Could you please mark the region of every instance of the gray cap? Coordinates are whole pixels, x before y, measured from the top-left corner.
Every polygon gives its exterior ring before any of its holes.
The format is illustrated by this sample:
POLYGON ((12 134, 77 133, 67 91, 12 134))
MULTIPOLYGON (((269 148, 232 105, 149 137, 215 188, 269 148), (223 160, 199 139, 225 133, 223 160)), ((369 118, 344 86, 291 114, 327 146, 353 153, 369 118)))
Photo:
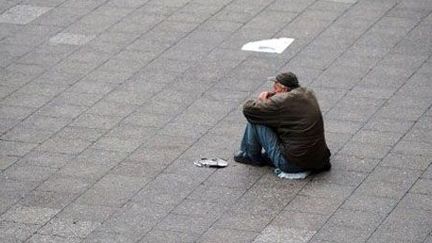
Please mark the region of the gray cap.
POLYGON ((277 76, 270 79, 271 81, 280 83, 281 84, 292 89, 300 86, 297 78, 295 74, 291 72, 287 72, 285 73, 281 73, 277 75, 277 76))

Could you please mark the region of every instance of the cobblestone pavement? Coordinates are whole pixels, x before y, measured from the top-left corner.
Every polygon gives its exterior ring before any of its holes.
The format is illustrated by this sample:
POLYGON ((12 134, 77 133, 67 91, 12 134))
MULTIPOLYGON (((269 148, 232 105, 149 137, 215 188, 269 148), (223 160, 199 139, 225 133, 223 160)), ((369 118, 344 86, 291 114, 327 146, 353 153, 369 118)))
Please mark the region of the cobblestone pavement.
POLYGON ((432 242, 432 58, 432 0, 83 0, 0 0, 0 242, 11 242, 360 242, 432 242), (316 90, 324 115, 327 140, 332 151, 332 171, 300 181, 281 180, 272 174, 271 168, 257 168, 235 163, 231 157, 239 145, 245 122, 241 112, 241 103, 269 87, 266 77, 288 70, 297 73, 303 85, 316 90), (240 51, 244 43, 274 37, 287 37, 296 39, 282 55, 240 51), (193 167, 193 161, 203 156, 217 156, 229 159, 230 165, 222 170, 193 167))

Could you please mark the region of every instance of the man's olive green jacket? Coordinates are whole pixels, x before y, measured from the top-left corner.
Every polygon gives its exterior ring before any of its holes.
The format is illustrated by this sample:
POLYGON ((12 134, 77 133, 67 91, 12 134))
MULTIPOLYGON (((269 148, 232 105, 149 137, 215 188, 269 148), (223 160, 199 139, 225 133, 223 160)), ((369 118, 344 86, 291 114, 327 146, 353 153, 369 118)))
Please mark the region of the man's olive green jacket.
POLYGON ((307 170, 321 170, 329 166, 330 153, 325 140, 323 120, 321 112, 316 98, 312 90, 303 87, 299 87, 288 92, 276 94, 264 101, 256 100, 248 100, 243 107, 243 113, 248 121, 253 124, 261 124, 272 128, 278 135, 280 144, 279 145, 283 154, 287 160, 294 163, 301 168, 307 170))

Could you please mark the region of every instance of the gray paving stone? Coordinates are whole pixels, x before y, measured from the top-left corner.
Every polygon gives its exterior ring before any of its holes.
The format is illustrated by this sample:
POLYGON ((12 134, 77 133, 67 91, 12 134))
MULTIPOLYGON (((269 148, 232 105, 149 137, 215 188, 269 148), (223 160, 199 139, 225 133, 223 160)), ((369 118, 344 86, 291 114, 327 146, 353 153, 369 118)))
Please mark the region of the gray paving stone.
POLYGON ((203 217, 208 217, 219 218, 223 213, 225 211, 228 209, 228 206, 222 205, 212 202, 186 199, 181 203, 178 205, 173 209, 172 213, 182 215, 198 216, 203 217))
POLYGON ((266 226, 270 223, 274 216, 274 214, 265 215, 240 213, 226 212, 218 220, 214 225, 215 227, 229 229, 245 231, 258 232, 262 231, 266 226))
POLYGON ((302 230, 304 229, 289 228, 274 226, 269 225, 263 232, 261 232, 253 242, 285 242, 289 241, 300 242, 308 242, 313 236, 316 232, 317 231, 302 230))
POLYGON ((236 11, 228 8, 224 8, 213 16, 212 19, 215 19, 221 21, 230 21, 234 22, 245 23, 249 20, 254 16, 254 13, 249 12, 245 10, 236 11))
POLYGON ((51 97, 38 95, 28 95, 26 94, 22 95, 15 93, 0 102, 3 104, 8 105, 17 105, 27 107, 38 108, 42 106, 46 103, 51 99, 51 97))
POLYGON ((16 200, 20 199, 27 193, 34 189, 37 185, 33 182, 29 181, 15 180, 8 178, 7 178, 2 175, 0 178, 0 180, 3 186, 2 185, 1 192, 0 190, 3 199, 8 200, 16 200))
POLYGON ((60 72, 51 70, 48 70, 40 76, 33 80, 31 83, 43 83, 57 85, 69 85, 75 83, 78 79, 82 78, 82 75, 78 74, 72 74, 64 72, 60 72))
POLYGON ((256 232, 238 231, 240 230, 223 229, 215 228, 211 227, 198 241, 199 242, 212 242, 216 241, 231 242, 251 242, 258 235, 256 232))
POLYGON ((95 61, 96 62, 86 62, 88 63, 72 60, 66 59, 56 64, 55 68, 54 66, 54 71, 59 72, 64 72, 77 75, 84 75, 90 72, 96 68, 100 63, 95 61))
POLYGON ((59 130, 71 122, 71 118, 60 117, 56 117, 42 116, 37 114, 33 114, 25 119, 21 124, 22 124, 22 126, 30 129, 34 129, 49 130, 55 132, 59 130))
POLYGON ((82 127, 66 126, 59 132, 55 135, 56 137, 68 139, 75 139, 84 140, 88 141, 93 142, 100 138, 105 132, 106 134, 106 130, 100 129, 94 129, 82 127))
POLYGON ((12 179, 21 180, 38 181, 42 181, 46 179, 52 175, 56 170, 56 169, 44 167, 34 166, 23 166, 15 165, 17 166, 12 166, 3 172, 4 175, 12 179))
POLYGON ((383 223, 379 229, 372 235, 371 240, 378 239, 376 238, 384 237, 387 239, 399 239, 417 241, 421 241, 425 239, 429 233, 430 229, 430 212, 422 210, 398 208, 392 212, 392 213, 383 223))
POLYGON ((326 141, 330 151, 339 151, 349 140, 352 136, 351 134, 343 133, 325 132, 326 141))
POLYGON ((401 141, 394 147, 393 151, 399 153, 417 155, 422 155, 429 156, 431 153, 430 146, 432 146, 428 143, 424 142, 402 141, 401 141))
POLYGON ((51 10, 34 21, 35 24, 46 25, 50 25, 61 26, 65 27, 71 24, 79 19, 83 15, 87 13, 87 11, 82 10, 82 12, 78 13, 77 13, 76 9, 66 8, 61 7, 57 7, 52 9, 51 10))
MULTIPOLYGON (((68 56, 68 60, 85 63, 100 64, 101 64, 106 61, 107 61, 110 56, 109 54, 100 51, 90 47, 84 47, 76 51, 72 54, 68 56)), ((71 46, 74 40, 70 40, 71 46)), ((68 41, 69 40, 65 40, 64 42, 68 41)), ((58 41, 54 39, 53 41, 58 41)))
POLYGON ((23 165, 29 165, 45 167, 57 168, 61 168, 72 160, 74 156, 69 155, 65 154, 56 153, 48 152, 33 151, 27 154, 19 160, 18 164, 23 165))
POLYGON ((141 204, 131 203, 126 205, 122 211, 116 213, 109 218, 98 230, 99 231, 118 233, 118 234, 125 235, 131 240, 137 241, 139 239, 153 228, 162 218, 166 216, 168 211, 173 208, 172 206, 166 207, 165 205, 144 203, 145 204, 141 204))
POLYGON ((77 237, 83 238, 96 228, 103 221, 109 217, 116 209, 105 207, 97 206, 97 207, 85 205, 75 204, 71 204, 60 213, 44 227, 39 231, 43 234, 51 234, 58 235, 64 237, 77 237))
POLYGON ((158 149, 155 145, 152 149, 152 147, 145 147, 139 148, 130 155, 129 158, 131 161, 140 162, 154 163, 154 164, 167 166, 169 164, 180 155, 181 152, 163 149, 158 149))
POLYGON ((386 145, 370 144, 353 142, 349 142, 340 152, 341 154, 355 156, 361 158, 380 159, 384 158, 391 149, 391 147, 386 145))
POLYGON ((116 125, 122 118, 123 117, 113 116, 104 116, 93 114, 83 113, 85 114, 80 115, 75 121, 70 124, 72 126, 82 127, 96 129, 110 129, 116 126, 116 125))
POLYGON ((35 129, 31 129, 20 127, 15 127, 4 135, 3 134, 2 139, 27 143, 41 143, 50 137, 53 133, 52 131, 35 129))
POLYGON ((61 242, 68 241, 66 242, 76 243, 80 242, 80 239, 75 237, 70 237, 66 238, 58 236, 50 235, 44 235, 37 233, 39 234, 34 234, 28 241, 33 243, 46 242, 60 243, 61 242))
POLYGON ((343 96, 346 92, 346 90, 342 89, 337 89, 317 88, 319 89, 314 89, 314 90, 319 101, 321 111, 325 113, 327 111, 331 109, 343 96))
POLYGON ((330 132, 339 133, 344 133, 353 134, 357 132, 362 126, 364 124, 357 122, 354 121, 340 120, 326 119, 325 122, 326 131, 330 132))
POLYGON ((153 93, 148 91, 140 92, 124 90, 115 90, 105 97, 105 99, 109 102, 125 104, 124 106, 128 105, 131 107, 141 105, 146 102, 153 96, 153 93))
POLYGON ((397 143, 397 141, 401 138, 403 134, 398 133, 382 132, 375 131, 371 130, 363 130, 365 129, 361 130, 356 134, 354 136, 351 140, 361 143, 368 143, 382 145, 386 145, 391 146, 397 143))
POLYGON ((316 231, 320 229, 328 219, 328 216, 321 214, 316 214, 300 212, 284 211, 274 218, 270 225, 273 226, 278 226, 284 228, 294 228, 312 231, 316 231))
MULTIPOLYGON (((219 186, 224 186, 241 188, 246 189, 250 187, 253 184, 262 176, 263 172, 259 171, 254 168, 250 168, 245 166, 239 166, 232 170, 231 171, 225 170, 225 172, 220 171, 216 171, 206 182, 212 185, 219 186)), ((230 167, 225 169, 231 169, 230 167)))
POLYGON ((332 170, 326 173, 319 174, 313 177, 313 181, 320 182, 330 183, 334 184, 352 186, 356 186, 360 185, 363 180, 367 177, 366 173, 346 171, 345 170, 341 171, 337 170, 332 170))
POLYGON ((188 198, 197 200, 201 200, 216 203, 223 205, 230 205, 234 203, 245 191, 244 190, 240 190, 236 188, 227 187, 223 187, 208 185, 201 185, 195 189, 193 193, 188 196, 188 198))
POLYGON ((423 242, 428 243, 432 242, 432 235, 429 235, 425 240, 425 241, 423 242))
POLYGON ((327 224, 320 231, 313 236, 313 240, 323 241, 328 242, 344 242, 348 241, 357 242, 365 242, 370 234, 370 233, 364 231, 346 227, 342 226, 334 226, 327 224))
POLYGON ((116 87, 113 83, 112 85, 101 83, 86 81, 83 80, 76 83, 68 91, 76 93, 80 93, 99 94, 106 94, 108 93, 116 87))
POLYGON ((49 11, 52 8, 34 6, 28 5, 16 5, 16 6, 3 13, 0 17, 0 23, 21 24, 27 24, 29 23, 41 15, 49 11))
POLYGON ((385 167, 377 166, 374 171, 369 175, 368 180, 372 180, 395 182, 413 182, 417 180, 421 174, 421 171, 402 169, 385 167))
POLYGON ((393 209, 396 205, 398 201, 395 199, 383 197, 373 196, 362 195, 358 193, 353 194, 347 201, 345 201, 341 208, 351 210, 357 212, 373 213, 375 216, 372 218, 377 218, 376 214, 381 217, 381 218, 387 216, 393 209))
POLYGON ((386 106, 385 106, 377 112, 377 117, 380 118, 390 118, 396 120, 403 120, 414 121, 418 119, 425 111, 425 110, 426 109, 410 107, 412 108, 402 108, 404 107, 398 109, 398 111, 396 107, 386 106))
POLYGON ((404 133, 408 131, 414 123, 413 121, 401 120, 396 120, 389 118, 378 118, 375 116, 366 123, 364 127, 366 129, 375 130, 385 132, 389 132, 404 133))
POLYGON ((70 139, 58 137, 52 137, 44 142, 38 147, 35 149, 38 151, 47 151, 56 153, 77 154, 78 154, 85 150, 91 143, 92 142, 84 140, 78 139, 70 139))
POLYGON ((382 166, 396 167, 399 168, 404 169, 402 168, 417 170, 426 170, 430 164, 431 163, 427 156, 415 155, 403 154, 397 153, 393 153, 391 152, 386 156, 380 164, 382 166))
POLYGON ((36 114, 41 116, 60 117, 70 118, 74 118, 78 116, 84 111, 88 108, 87 107, 74 105, 62 104, 57 104, 49 103, 43 107, 39 110, 38 110, 36 114))
POLYGON ((98 205, 118 207, 123 205, 130 197, 145 185, 149 180, 148 178, 129 177, 117 175, 109 175, 105 176, 79 198, 76 202, 91 205, 98 205))
POLYGON ((198 239, 199 235, 191 234, 180 232, 169 231, 161 230, 152 230, 142 239, 138 242, 149 242, 147 243, 153 242, 157 242, 161 241, 168 242, 175 242, 179 241, 186 242, 192 242, 198 239))
POLYGON ((30 193, 23 198, 20 202, 23 206, 32 207, 40 207, 58 209, 62 209, 74 200, 77 196, 77 194, 66 193, 58 192, 45 191, 35 190, 30 193))
POLYGON ((409 132, 408 132, 404 138, 404 140, 413 141, 426 142, 430 141, 432 136, 430 131, 427 131, 418 129, 414 129, 409 132))
POLYGON ((13 106, 1 105, 0 108, 0 113, 2 118, 5 119, 5 118, 10 119, 23 119, 25 118, 32 113, 36 109, 27 107, 13 106))
MULTIPOLYGON (((45 42, 49 38, 47 37, 55 33, 61 29, 58 27, 53 26, 31 25, 22 28, 31 28, 31 29, 21 32, 15 34, 2 40, 2 43, 10 44, 25 45, 35 47, 45 42)), ((43 68, 41 66, 24 64, 12 64, 8 66, 8 69, 13 70, 17 70, 21 68, 26 71, 27 74, 35 74, 39 73, 39 74, 43 72, 43 68)))
POLYGON ((111 170, 113 166, 90 163, 82 162, 78 161, 80 162, 75 162, 67 165, 62 168, 57 172, 61 175, 70 176, 75 176, 81 178, 87 179, 93 181, 95 181, 100 178, 110 170, 111 170))
POLYGON ((23 206, 19 204, 9 209, 6 213, 1 216, 1 220, 11 221, 19 223, 30 224, 43 224, 49 221, 51 217, 53 217, 60 210, 56 209, 36 207, 29 207, 23 206))
POLYGON ((336 199, 344 199, 348 197, 354 190, 354 187, 337 185, 338 184, 331 184, 319 182, 315 183, 310 183, 305 186, 300 192, 300 195, 315 197, 322 197, 336 199))
POLYGON ((284 210, 289 211, 308 213, 313 214, 330 215, 341 205, 341 200, 330 198, 319 197, 309 196, 297 195, 285 208, 284 210))
POLYGON ((17 60, 18 63, 39 65, 45 67, 49 67, 54 65, 58 62, 62 60, 63 56, 64 55, 57 55, 44 51, 40 51, 38 52, 31 52, 22 57, 17 60))
POLYGON ((137 112, 133 114, 122 120, 121 125, 131 125, 142 126, 159 128, 164 127, 167 122, 172 118, 168 116, 163 114, 146 114, 142 112, 139 113, 137 112))
POLYGON ((122 138, 105 136, 97 140, 91 147, 91 148, 96 149, 100 149, 112 151, 123 152, 132 152, 138 148, 143 142, 142 140, 135 138, 125 138, 127 139, 122 138))
POLYGON ((75 158, 76 161, 83 162, 90 164, 111 165, 113 166, 118 164, 125 159, 128 155, 128 153, 117 152, 115 151, 101 150, 89 148, 85 150, 85 151, 75 158))
POLYGON ((110 83, 115 83, 117 84, 122 83, 129 78, 130 78, 130 74, 127 72, 105 72, 98 69, 90 73, 85 77, 89 79, 89 80, 93 80, 110 83))
POLYGON ((124 125, 120 125, 114 128, 109 132, 106 135, 110 137, 115 137, 125 139, 132 139, 141 140, 143 143, 157 132, 157 129, 153 127, 147 127, 131 125, 126 124, 124 125))
POLYGON ((432 116, 430 114, 430 108, 428 113, 427 113, 423 116, 414 124, 413 129, 417 129, 428 130, 430 127, 430 123, 432 116))
POLYGON ((422 178, 427 178, 431 179, 432 177, 432 168, 430 165, 424 173, 423 172, 422 178))
POLYGON ((2 234, 2 240, 7 238, 9 242, 21 242, 32 235, 32 234, 36 232, 39 225, 29 224, 20 223, 16 222, 1 221, 0 226, 0 231, 2 234))
POLYGON ((99 226, 99 223, 95 222, 88 221, 84 221, 71 219, 60 219, 56 217, 49 222, 39 230, 40 233, 46 235, 57 235, 64 238, 85 238, 88 234, 99 226))
POLYGON ((189 234, 201 234, 208 230, 208 228, 212 225, 215 220, 214 218, 184 215, 170 214, 162 220, 156 227, 156 229, 188 233, 189 234))
POLYGON ((133 200, 137 202, 144 201, 158 204, 171 205, 179 204, 188 195, 193 191, 195 185, 201 183, 195 181, 191 178, 187 176, 175 174, 161 174, 156 177, 156 179, 150 182, 139 192, 135 195, 133 200))
POLYGON ((113 243, 118 242, 127 243, 131 243, 137 241, 129 234, 119 234, 111 232, 107 232, 99 231, 95 230, 87 236, 84 240, 80 241, 81 242, 85 242, 89 243, 92 242, 94 243, 103 241, 104 242, 109 242, 113 243))
POLYGON ((124 161, 113 169, 110 173, 116 175, 139 177, 141 177, 152 178, 161 173, 165 166, 151 163, 143 162, 139 162, 139 163, 131 161, 124 161))
POLYGON ((432 192, 430 188, 430 184, 432 183, 432 180, 426 179, 420 179, 415 183, 413 187, 410 191, 414 193, 425 194, 432 194, 432 192))
POLYGON ((326 224, 333 225, 347 227, 360 230, 366 232, 372 233, 375 229, 380 223, 384 217, 383 215, 379 215, 372 212, 354 211, 342 209, 338 209, 332 216, 326 224))
POLYGON ((420 194, 414 193, 407 193, 401 201, 399 202, 398 207, 409 209, 416 209, 430 211, 431 207, 431 203, 432 197, 429 195, 420 194))
POLYGON ((54 192, 65 193, 78 194, 83 192, 91 186, 91 183, 81 178, 67 176, 55 174, 47 180, 42 183, 38 188, 39 191, 54 192))
POLYGON ((29 152, 37 146, 37 144, 31 143, 16 142, 10 141, 0 140, 0 154, 2 155, 19 156, 23 156, 29 152))
POLYGON ((63 92, 67 87, 67 85, 57 84, 51 84, 39 83, 35 82, 35 83, 32 82, 19 89, 20 90, 16 93, 20 95, 27 94, 34 94, 42 96, 46 96, 53 97, 63 92))
POLYGON ((0 170, 3 170, 7 168, 13 164, 18 160, 18 157, 13 156, 9 156, 1 155, 0 158, 0 170))
POLYGON ((4 133, 12 128, 17 125, 20 121, 21 120, 13 119, 1 119, 0 117, 0 132, 3 133, 4 133))

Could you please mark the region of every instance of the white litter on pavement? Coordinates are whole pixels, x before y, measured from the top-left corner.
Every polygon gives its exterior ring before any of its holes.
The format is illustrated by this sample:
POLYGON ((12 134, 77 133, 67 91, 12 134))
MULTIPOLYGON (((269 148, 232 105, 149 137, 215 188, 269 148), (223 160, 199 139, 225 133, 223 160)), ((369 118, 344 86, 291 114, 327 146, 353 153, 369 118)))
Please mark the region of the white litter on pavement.
POLYGON ((269 53, 277 53, 279 54, 283 52, 294 40, 293 38, 279 38, 275 39, 269 39, 251 42, 246 43, 242 46, 241 50, 248 51, 262 52, 269 53))

